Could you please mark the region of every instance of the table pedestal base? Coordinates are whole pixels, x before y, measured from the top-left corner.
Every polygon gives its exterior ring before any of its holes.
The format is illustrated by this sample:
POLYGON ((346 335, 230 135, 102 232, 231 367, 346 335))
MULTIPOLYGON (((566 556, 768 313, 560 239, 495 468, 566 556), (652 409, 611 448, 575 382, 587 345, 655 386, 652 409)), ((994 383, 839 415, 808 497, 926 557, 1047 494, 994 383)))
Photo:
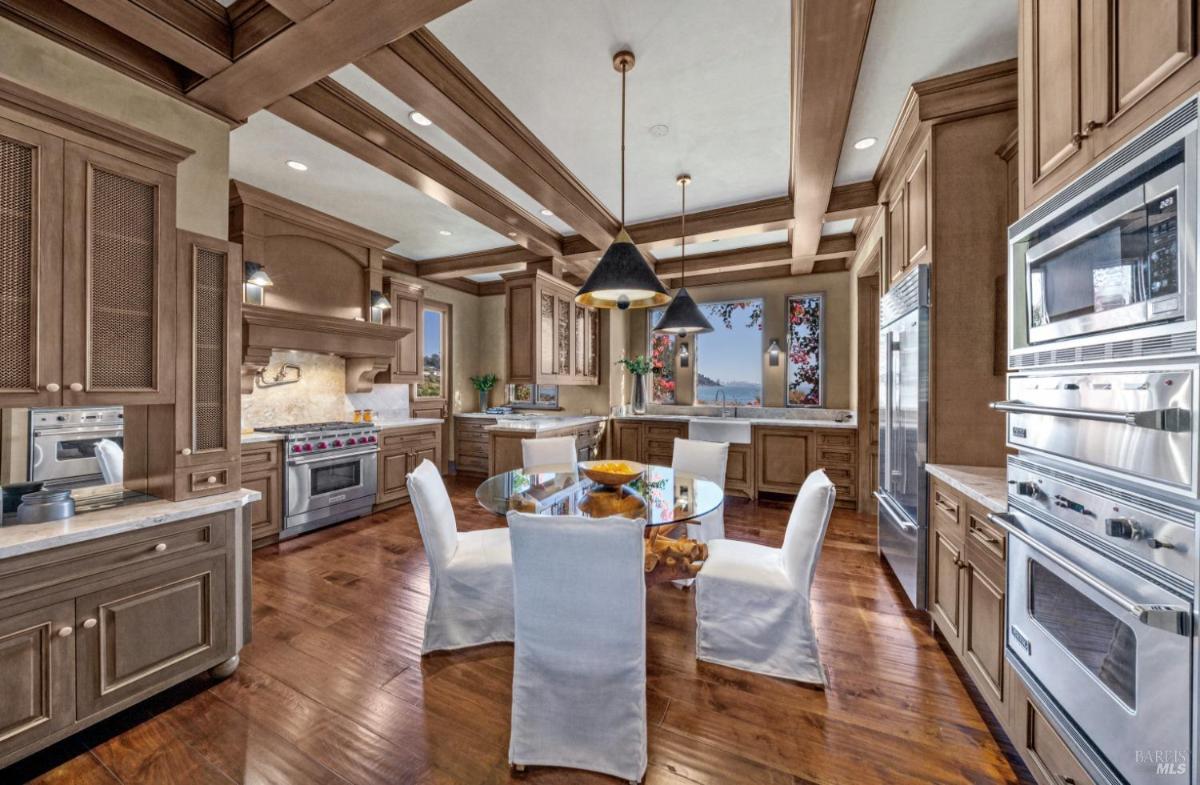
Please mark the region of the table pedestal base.
POLYGON ((686 535, 686 526, 675 527, 685 532, 677 537, 672 538, 656 529, 649 530, 645 543, 645 562, 646 582, 648 586, 664 582, 694 578, 707 558, 709 552, 705 543, 690 539, 686 535))

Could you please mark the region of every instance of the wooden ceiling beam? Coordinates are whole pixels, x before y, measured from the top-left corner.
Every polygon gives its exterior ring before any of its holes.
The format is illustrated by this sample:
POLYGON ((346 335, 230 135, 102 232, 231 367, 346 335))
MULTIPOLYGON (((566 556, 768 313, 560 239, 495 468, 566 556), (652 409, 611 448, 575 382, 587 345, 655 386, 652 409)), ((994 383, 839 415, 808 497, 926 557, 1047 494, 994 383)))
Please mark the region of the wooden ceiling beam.
POLYGON ((306 18, 328 4, 331 0, 266 0, 276 9, 292 21, 297 22, 306 18))
POLYGON ((503 235, 515 232, 514 242, 540 257, 561 254, 561 242, 558 235, 531 217, 501 194, 407 129, 331 79, 325 78, 270 106, 270 112, 340 148, 503 235))
POLYGON ((463 4, 467 0, 407 0, 400 2, 373 0, 334 0, 255 48, 237 61, 189 90, 190 97, 228 116, 239 120, 317 81, 333 71, 370 53, 463 4))
POLYGON ((417 276, 432 280, 442 280, 463 277, 468 275, 488 273, 520 272, 526 270, 528 265, 550 260, 546 258, 531 258, 525 249, 517 248, 489 250, 416 262, 417 276))
POLYGON ((432 119, 439 127, 578 232, 595 247, 607 247, 619 229, 618 222, 599 201, 501 101, 428 30, 420 29, 356 61, 356 65, 410 106, 432 119))
POLYGON ((838 2, 823 0, 792 0, 791 161, 789 192, 793 199, 795 220, 792 229, 793 274, 804 274, 813 268, 806 260, 814 255, 821 239, 821 225, 828 206, 847 126, 875 0, 845 0, 838 2))
MULTIPOLYGON (((719 273, 768 267, 782 263, 793 265, 797 260, 792 255, 791 243, 783 242, 773 244, 705 254, 689 257, 686 261, 687 279, 690 285, 692 274, 719 273)), ((842 260, 853 256, 855 248, 855 236, 850 233, 822 236, 816 253, 800 261, 808 266, 811 273, 817 262, 837 259, 842 260)), ((659 277, 668 280, 680 277, 683 270, 679 259, 659 260, 656 271, 659 277)))
POLYGON ((878 193, 876 185, 872 180, 833 187, 831 192, 823 219, 826 222, 845 220, 856 220, 867 217, 878 207, 878 193))
POLYGON ((199 74, 208 78, 232 64, 232 50, 229 24, 224 9, 218 5, 214 7, 197 0, 65 0, 70 5, 199 74))

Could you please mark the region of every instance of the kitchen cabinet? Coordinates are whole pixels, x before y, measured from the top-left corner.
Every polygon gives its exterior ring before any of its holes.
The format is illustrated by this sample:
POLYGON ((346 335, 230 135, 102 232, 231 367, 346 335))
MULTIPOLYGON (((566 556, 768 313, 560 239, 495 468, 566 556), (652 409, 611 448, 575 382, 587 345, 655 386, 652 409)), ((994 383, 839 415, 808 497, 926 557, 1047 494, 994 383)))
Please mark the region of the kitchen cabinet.
POLYGON ((508 369, 508 382, 524 384, 589 385, 599 383, 600 316, 594 309, 580 306, 574 302, 574 287, 539 270, 531 273, 506 279, 506 314, 508 369))
POLYGON ((930 479, 931 501, 929 533, 930 543, 928 602, 933 623, 956 652, 960 651, 963 627, 961 601, 963 590, 963 540, 962 523, 966 513, 965 506, 957 494, 939 481, 930 479))
POLYGON ((436 465, 441 466, 441 435, 442 425, 383 429, 379 434, 380 448, 378 460, 376 505, 392 505, 409 499, 406 480, 409 473, 424 460, 428 459, 436 465))
POLYGON ((904 192, 903 188, 897 188, 886 204, 887 260, 886 266, 888 283, 897 280, 905 270, 907 265, 907 256, 904 245, 905 231, 905 225, 904 192))
POLYGON ((1008 667, 1011 686, 1011 711, 1006 730, 1015 747, 1039 785, 1096 785, 1094 781, 1076 758, 1058 732, 1047 719, 1044 709, 1018 675, 1008 667))
POLYGON ((487 431, 487 474, 494 475, 521 468, 524 462, 523 447, 522 443, 529 439, 540 439, 567 436, 575 438, 576 460, 590 460, 598 456, 605 426, 605 422, 591 422, 537 431, 531 431, 518 427, 507 430, 502 427, 487 431))
POLYGON ((422 313, 424 306, 424 297, 423 288, 395 279, 389 279, 387 295, 391 304, 390 314, 393 325, 412 330, 396 342, 396 349, 388 373, 390 384, 420 384, 423 368, 422 313))
POLYGON ((930 162, 933 135, 927 130, 920 135, 913 150, 906 157, 898 179, 887 189, 891 196, 886 205, 886 239, 888 282, 893 282, 904 274, 914 265, 929 262, 931 258, 933 205, 931 193, 930 162))
POLYGON ((674 438, 688 438, 688 425, 687 421, 656 420, 652 418, 642 420, 614 419, 611 446, 612 457, 643 463, 670 466, 672 461, 674 438))
POLYGON ((493 418, 470 418, 456 415, 454 423, 455 435, 455 462, 456 472, 486 475, 488 470, 489 458, 488 434, 485 428, 498 422, 493 418))
POLYGON ((0 762, 11 753, 48 737, 72 724, 75 718, 75 605, 69 600, 10 616, 0 614, 0 748, 0 762))
POLYGON ((755 425, 752 430, 755 472, 755 494, 764 492, 796 495, 808 474, 817 469, 824 469, 836 490, 835 506, 853 509, 857 507, 857 432, 853 429, 817 429, 789 426, 755 425))
POLYGON ((730 444, 727 461, 725 484, 725 490, 727 494, 740 494, 752 499, 756 498, 753 444, 730 444))
POLYGON ((0 111, 0 218, 6 223, 3 263, 7 294, 0 303, 0 320, 11 327, 0 357, 0 406, 70 406, 166 403, 174 399, 175 330, 171 315, 175 305, 175 166, 182 156, 166 159, 98 140, 95 148, 81 142, 87 136, 8 106, 0 111))
POLYGON ((241 455, 241 487, 259 492, 263 498, 250 505, 249 511, 252 541, 256 547, 276 542, 282 527, 282 482, 283 470, 281 462, 282 452, 282 442, 270 441, 243 445, 241 455))
POLYGON ((1196 90, 1200 77, 1200 64, 1196 61, 1197 31, 1196 0, 1021 0, 1019 33, 1020 145, 1022 198, 1025 211, 1050 196, 1088 166, 1196 90))

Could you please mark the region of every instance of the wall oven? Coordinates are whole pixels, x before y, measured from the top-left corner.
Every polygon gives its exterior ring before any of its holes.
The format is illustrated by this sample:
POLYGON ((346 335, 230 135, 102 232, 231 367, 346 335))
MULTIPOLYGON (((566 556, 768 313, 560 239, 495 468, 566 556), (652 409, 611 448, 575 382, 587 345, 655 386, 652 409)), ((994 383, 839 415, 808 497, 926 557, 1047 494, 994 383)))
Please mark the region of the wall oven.
POLYGON ((97 407, 86 409, 30 409, 29 414, 29 444, 28 481, 41 481, 51 486, 76 487, 103 483, 99 462, 95 455, 96 444, 104 438, 123 447, 123 407, 97 407))
POLYGON ((1194 98, 1100 163, 1010 227, 1009 367, 1020 368, 1187 354, 1196 348, 1197 106, 1194 98))
POLYGON ((1009 458, 1010 512, 992 518, 1009 532, 1007 648, 1010 660, 1053 711, 1055 723, 1099 783, 1191 783, 1196 729, 1192 715, 1195 604, 1195 513, 1183 507, 1072 476, 1021 458, 1009 458))

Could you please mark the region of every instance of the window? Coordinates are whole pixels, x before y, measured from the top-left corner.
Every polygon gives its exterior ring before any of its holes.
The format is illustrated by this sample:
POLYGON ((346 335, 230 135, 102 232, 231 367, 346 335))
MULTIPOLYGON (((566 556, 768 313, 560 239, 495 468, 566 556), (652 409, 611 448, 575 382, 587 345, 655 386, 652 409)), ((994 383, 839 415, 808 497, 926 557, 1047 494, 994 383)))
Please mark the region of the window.
POLYGON ((445 312, 440 309, 426 307, 422 315, 423 367, 422 380, 416 387, 415 398, 441 398, 445 396, 443 368, 443 361, 446 356, 445 345, 445 312))
POLYGON ((786 405, 816 407, 822 405, 823 385, 822 355, 823 351, 823 295, 819 294, 792 295, 788 299, 787 376, 787 390, 786 405))
POLYGON ((558 385, 511 384, 507 386, 509 404, 517 408, 558 408, 558 385))
POLYGON ((696 335, 695 365, 696 381, 696 403, 700 405, 720 405, 719 396, 724 393, 723 399, 731 405, 746 406, 762 406, 762 361, 763 300, 759 299, 714 303, 705 303, 700 305, 715 330, 696 335))
POLYGON ((661 319, 665 309, 655 309, 648 312, 648 326, 649 344, 648 357, 653 367, 661 370, 650 377, 650 401, 656 404, 676 404, 675 356, 676 358, 677 336, 653 332, 653 328, 661 319))

